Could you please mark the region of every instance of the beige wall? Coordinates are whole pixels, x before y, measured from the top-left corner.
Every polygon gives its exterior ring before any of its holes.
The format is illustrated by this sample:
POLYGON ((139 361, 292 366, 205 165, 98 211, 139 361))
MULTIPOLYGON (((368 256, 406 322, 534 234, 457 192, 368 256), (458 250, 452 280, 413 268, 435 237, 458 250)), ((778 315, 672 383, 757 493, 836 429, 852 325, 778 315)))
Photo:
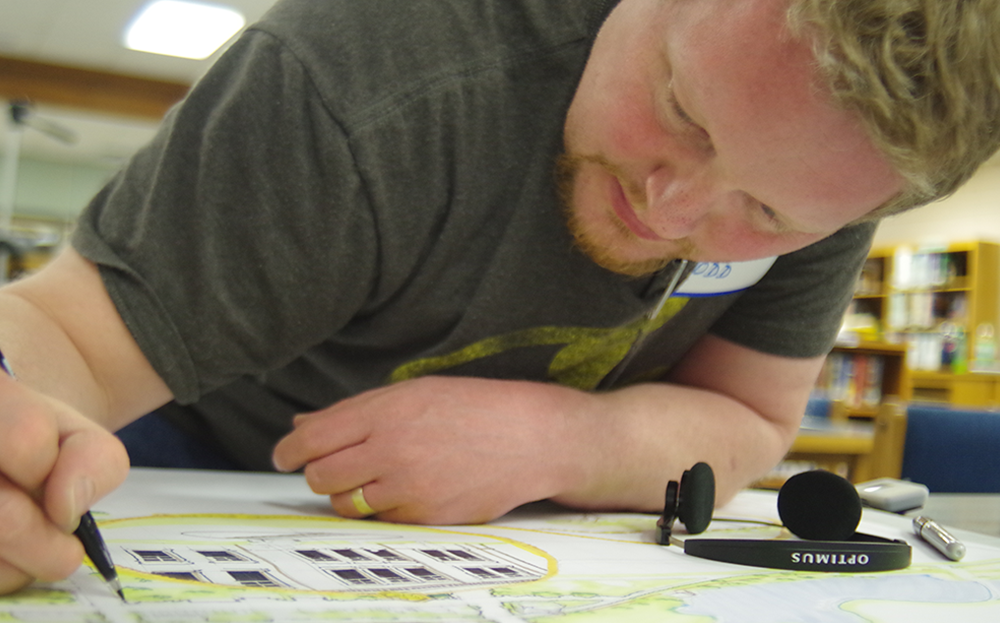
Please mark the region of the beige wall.
POLYGON ((893 246, 905 243, 913 245, 971 241, 975 240, 1000 242, 1000 165, 993 160, 979 171, 969 182, 953 195, 939 202, 886 219, 880 226, 876 234, 874 247, 893 246))
POLYGON ((75 220, 80 212, 113 174, 115 165, 110 164, 105 167, 46 162, 23 157, 19 163, 17 191, 15 199, 15 215, 30 218, 44 218, 67 222, 75 220))

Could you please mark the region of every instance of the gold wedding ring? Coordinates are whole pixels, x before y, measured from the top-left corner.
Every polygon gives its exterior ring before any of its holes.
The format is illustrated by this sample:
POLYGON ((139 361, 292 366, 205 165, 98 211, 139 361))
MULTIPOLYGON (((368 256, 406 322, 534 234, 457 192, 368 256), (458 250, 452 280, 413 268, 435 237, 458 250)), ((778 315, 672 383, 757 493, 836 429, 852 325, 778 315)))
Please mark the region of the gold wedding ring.
POLYGON ((358 513, 364 516, 369 516, 375 514, 375 510, 368 504, 364 496, 363 487, 359 487, 351 492, 351 500, 358 513))

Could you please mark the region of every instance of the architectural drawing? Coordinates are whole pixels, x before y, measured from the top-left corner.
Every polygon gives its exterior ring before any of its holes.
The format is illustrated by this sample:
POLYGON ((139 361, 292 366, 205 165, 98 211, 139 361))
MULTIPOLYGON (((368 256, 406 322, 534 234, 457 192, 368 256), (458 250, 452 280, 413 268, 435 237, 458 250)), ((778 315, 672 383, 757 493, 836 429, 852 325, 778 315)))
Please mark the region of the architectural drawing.
POLYGON ((332 518, 312 518, 287 516, 167 515, 106 522, 102 528, 112 556, 120 567, 165 578, 213 585, 318 591, 390 592, 438 592, 454 589, 492 586, 538 580, 553 572, 555 563, 536 549, 512 540, 441 529, 332 518))

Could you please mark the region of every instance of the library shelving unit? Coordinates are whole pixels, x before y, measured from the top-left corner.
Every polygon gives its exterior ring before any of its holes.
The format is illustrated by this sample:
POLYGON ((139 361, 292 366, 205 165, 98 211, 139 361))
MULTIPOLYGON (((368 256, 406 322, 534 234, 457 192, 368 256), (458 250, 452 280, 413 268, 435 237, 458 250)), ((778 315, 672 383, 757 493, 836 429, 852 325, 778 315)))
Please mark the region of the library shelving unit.
POLYGON ((864 267, 852 304, 852 313, 874 318, 879 329, 878 336, 870 336, 880 345, 890 346, 905 345, 904 362, 910 387, 899 394, 902 399, 932 401, 971 406, 995 406, 1000 404, 1000 376, 996 367, 977 370, 977 332, 1000 330, 998 314, 998 279, 1000 275, 1000 244, 977 241, 934 246, 873 249, 864 267))
POLYGON ((968 406, 1000 407, 1000 366, 983 368, 976 352, 976 331, 987 324, 1000 331, 998 293, 1000 274, 1000 246, 990 242, 968 242, 929 247, 899 247, 872 250, 856 287, 846 336, 855 336, 855 342, 839 343, 828 356, 817 384, 817 394, 833 401, 828 418, 820 418, 821 425, 801 429, 785 461, 762 484, 767 487, 784 480, 790 472, 818 466, 836 471, 856 482, 876 477, 899 477, 906 426, 906 403, 913 401, 936 401, 968 406))

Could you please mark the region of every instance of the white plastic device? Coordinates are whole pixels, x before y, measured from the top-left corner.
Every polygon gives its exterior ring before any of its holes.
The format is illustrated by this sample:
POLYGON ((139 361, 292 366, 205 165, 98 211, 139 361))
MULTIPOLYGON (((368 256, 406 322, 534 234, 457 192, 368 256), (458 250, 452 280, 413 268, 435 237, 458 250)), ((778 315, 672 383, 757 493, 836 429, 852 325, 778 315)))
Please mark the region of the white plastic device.
POLYGON ((926 503, 929 492, 927 486, 917 483, 891 478, 881 478, 857 484, 856 488, 863 503, 871 507, 892 512, 902 512, 922 507, 926 503))

